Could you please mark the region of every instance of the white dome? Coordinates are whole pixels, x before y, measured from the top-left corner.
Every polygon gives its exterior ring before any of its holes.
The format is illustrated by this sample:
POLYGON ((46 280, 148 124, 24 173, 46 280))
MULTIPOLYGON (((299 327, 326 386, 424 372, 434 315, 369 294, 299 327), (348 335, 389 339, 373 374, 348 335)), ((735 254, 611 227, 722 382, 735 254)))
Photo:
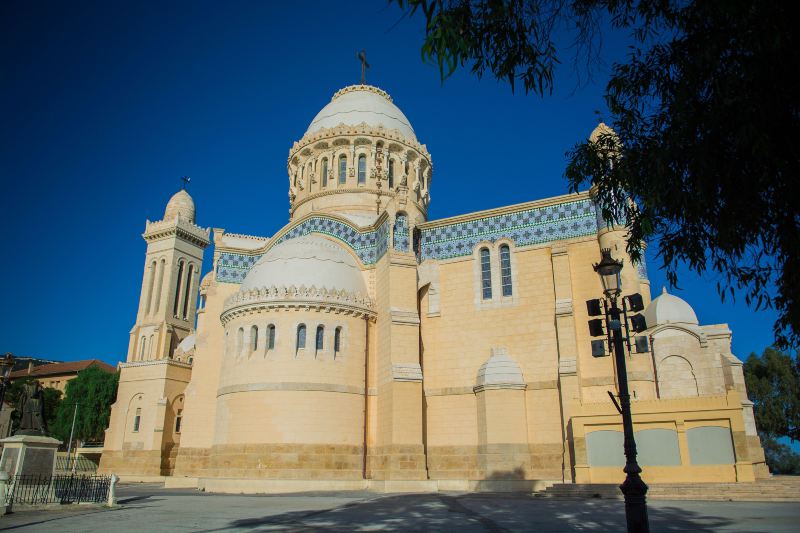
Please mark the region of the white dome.
POLYGON ((492 355, 479 369, 476 382, 476 386, 480 388, 523 388, 525 384, 521 370, 516 361, 509 356, 503 348, 492 348, 492 355))
POLYGON ((195 348, 196 336, 193 332, 184 338, 178 345, 176 349, 176 353, 180 352, 182 354, 186 353, 195 348))
POLYGON ((668 293, 664 287, 661 295, 651 301, 643 313, 648 328, 669 323, 677 323, 698 325, 699 323, 695 313, 691 306, 684 300, 674 295, 668 293))
POLYGON ((306 135, 320 130, 324 128, 332 128, 341 124, 353 126, 363 123, 373 127, 382 126, 388 130, 396 129, 404 136, 412 140, 416 140, 414 131, 409 121, 399 108, 392 103, 392 99, 385 91, 369 85, 354 85, 342 89, 333 95, 332 101, 323 108, 312 121, 306 132, 306 135))
POLYGON ((240 292, 267 287, 315 287, 319 289, 340 290, 367 296, 367 290, 362 273, 355 259, 337 243, 323 237, 311 234, 285 241, 273 247, 256 263, 243 280, 240 292))
POLYGON ((171 220, 175 218, 179 215, 184 219, 188 220, 193 223, 195 222, 195 213, 196 213, 194 201, 187 191, 182 189, 173 195, 170 199, 165 209, 164 220, 171 220))

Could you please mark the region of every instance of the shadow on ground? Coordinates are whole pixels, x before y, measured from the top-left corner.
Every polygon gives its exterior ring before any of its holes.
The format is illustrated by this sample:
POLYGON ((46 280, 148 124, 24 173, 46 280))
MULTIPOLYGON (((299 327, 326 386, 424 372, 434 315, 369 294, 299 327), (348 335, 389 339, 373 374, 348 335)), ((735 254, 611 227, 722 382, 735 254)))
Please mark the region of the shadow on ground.
MULTIPOLYGON (((618 501, 579 501, 549 500, 527 496, 491 495, 433 495, 396 495, 355 502, 329 510, 296 512, 230 521, 225 527, 208 531, 237 530, 320 531, 456 531, 460 533, 483 531, 495 533, 513 531, 625 531, 624 504, 618 501)), ((733 523, 729 518, 697 513, 678 508, 662 507, 650 510, 651 530, 655 532, 711 532, 733 523)))

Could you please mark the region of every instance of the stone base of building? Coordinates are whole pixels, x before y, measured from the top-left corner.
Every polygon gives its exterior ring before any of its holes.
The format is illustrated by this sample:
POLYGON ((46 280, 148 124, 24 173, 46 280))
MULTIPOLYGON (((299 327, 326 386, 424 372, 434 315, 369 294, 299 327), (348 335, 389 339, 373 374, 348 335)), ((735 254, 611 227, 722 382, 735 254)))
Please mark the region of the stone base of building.
POLYGON ((114 473, 120 476, 159 477, 165 476, 162 470, 162 452, 159 450, 104 450, 100 462, 97 473, 106 475, 114 473))
POLYGON ((562 452, 560 444, 519 445, 511 444, 493 444, 476 446, 446 446, 428 447, 428 470, 431 478, 445 480, 481 479, 487 481, 545 479, 558 479, 562 477, 562 452))
POLYGON ((208 478, 166 478, 165 488, 197 488, 206 492, 221 493, 269 494, 336 491, 369 491, 383 493, 428 493, 457 491, 462 492, 535 492, 543 490, 561 480, 365 480, 322 480, 274 479, 208 478))
POLYGON ((427 480, 426 459, 424 447, 420 445, 389 445, 369 448, 367 461, 367 474, 370 479, 377 480, 413 480, 422 481, 427 480))

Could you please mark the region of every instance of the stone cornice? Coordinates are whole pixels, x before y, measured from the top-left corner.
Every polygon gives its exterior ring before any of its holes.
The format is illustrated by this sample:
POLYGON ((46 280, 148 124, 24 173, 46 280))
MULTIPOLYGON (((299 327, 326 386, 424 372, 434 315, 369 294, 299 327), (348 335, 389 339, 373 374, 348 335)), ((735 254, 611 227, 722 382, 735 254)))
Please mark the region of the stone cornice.
POLYGON ((459 215, 452 217, 424 222, 415 226, 421 230, 425 230, 447 225, 471 221, 494 216, 512 213, 519 211, 545 207, 583 200, 591 198, 586 190, 578 193, 574 193, 543 199, 496 208, 459 215))
POLYGON ((279 308, 329 309, 359 316, 375 317, 374 305, 369 297, 347 291, 303 286, 278 287, 272 286, 237 293, 226 299, 223 308, 220 318, 224 326, 233 319, 256 311, 279 308))
POLYGON ((142 236, 148 243, 172 236, 176 236, 197 246, 204 248, 210 244, 210 229, 201 227, 179 216, 174 219, 157 221, 152 222, 147 219, 145 231, 142 236))
POLYGON ((141 361, 125 362, 119 364, 120 368, 129 368, 151 366, 165 365, 191 369, 193 364, 178 361, 173 359, 161 359, 159 360, 141 361))
POLYGON ((357 125, 350 125, 340 124, 332 128, 323 128, 310 134, 306 134, 298 141, 292 144, 287 160, 287 164, 303 150, 317 142, 337 138, 347 137, 368 136, 377 137, 385 141, 393 141, 418 152, 433 166, 426 146, 413 139, 410 139, 397 130, 370 126, 364 122, 357 125))

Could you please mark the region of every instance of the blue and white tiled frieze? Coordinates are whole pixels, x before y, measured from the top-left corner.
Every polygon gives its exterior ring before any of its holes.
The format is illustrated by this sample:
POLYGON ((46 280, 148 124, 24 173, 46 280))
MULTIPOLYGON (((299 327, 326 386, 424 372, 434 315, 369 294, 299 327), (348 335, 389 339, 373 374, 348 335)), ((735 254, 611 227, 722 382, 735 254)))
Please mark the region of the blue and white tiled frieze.
POLYGON ((407 216, 402 213, 398 213, 395 220, 393 233, 394 245, 394 250, 405 252, 409 251, 409 232, 407 216))
MULTIPOLYGON (((375 264, 388 250, 389 230, 389 223, 385 220, 376 230, 361 232, 341 221, 321 216, 315 216, 305 220, 280 237, 275 243, 276 245, 287 240, 307 235, 311 233, 321 233, 335 238, 350 247, 358 256, 365 265, 375 264)), ((241 283, 249 270, 260 258, 262 254, 251 256, 228 252, 221 252, 217 264, 216 279, 221 282, 236 283, 241 283)))
POLYGON ((645 257, 643 251, 640 261, 636 266, 639 279, 648 280, 648 275, 645 257))
POLYGON ((216 274, 216 280, 221 282, 234 283, 241 283, 247 273, 262 255, 246 255, 228 252, 221 252, 217 261, 216 274))
POLYGON ((589 198, 545 207, 532 208, 474 220, 449 224, 421 230, 421 260, 430 259, 440 260, 471 255, 475 246, 482 241, 493 242, 502 238, 507 238, 513 241, 516 246, 525 246, 595 234, 597 230, 597 214, 593 203, 589 198))

